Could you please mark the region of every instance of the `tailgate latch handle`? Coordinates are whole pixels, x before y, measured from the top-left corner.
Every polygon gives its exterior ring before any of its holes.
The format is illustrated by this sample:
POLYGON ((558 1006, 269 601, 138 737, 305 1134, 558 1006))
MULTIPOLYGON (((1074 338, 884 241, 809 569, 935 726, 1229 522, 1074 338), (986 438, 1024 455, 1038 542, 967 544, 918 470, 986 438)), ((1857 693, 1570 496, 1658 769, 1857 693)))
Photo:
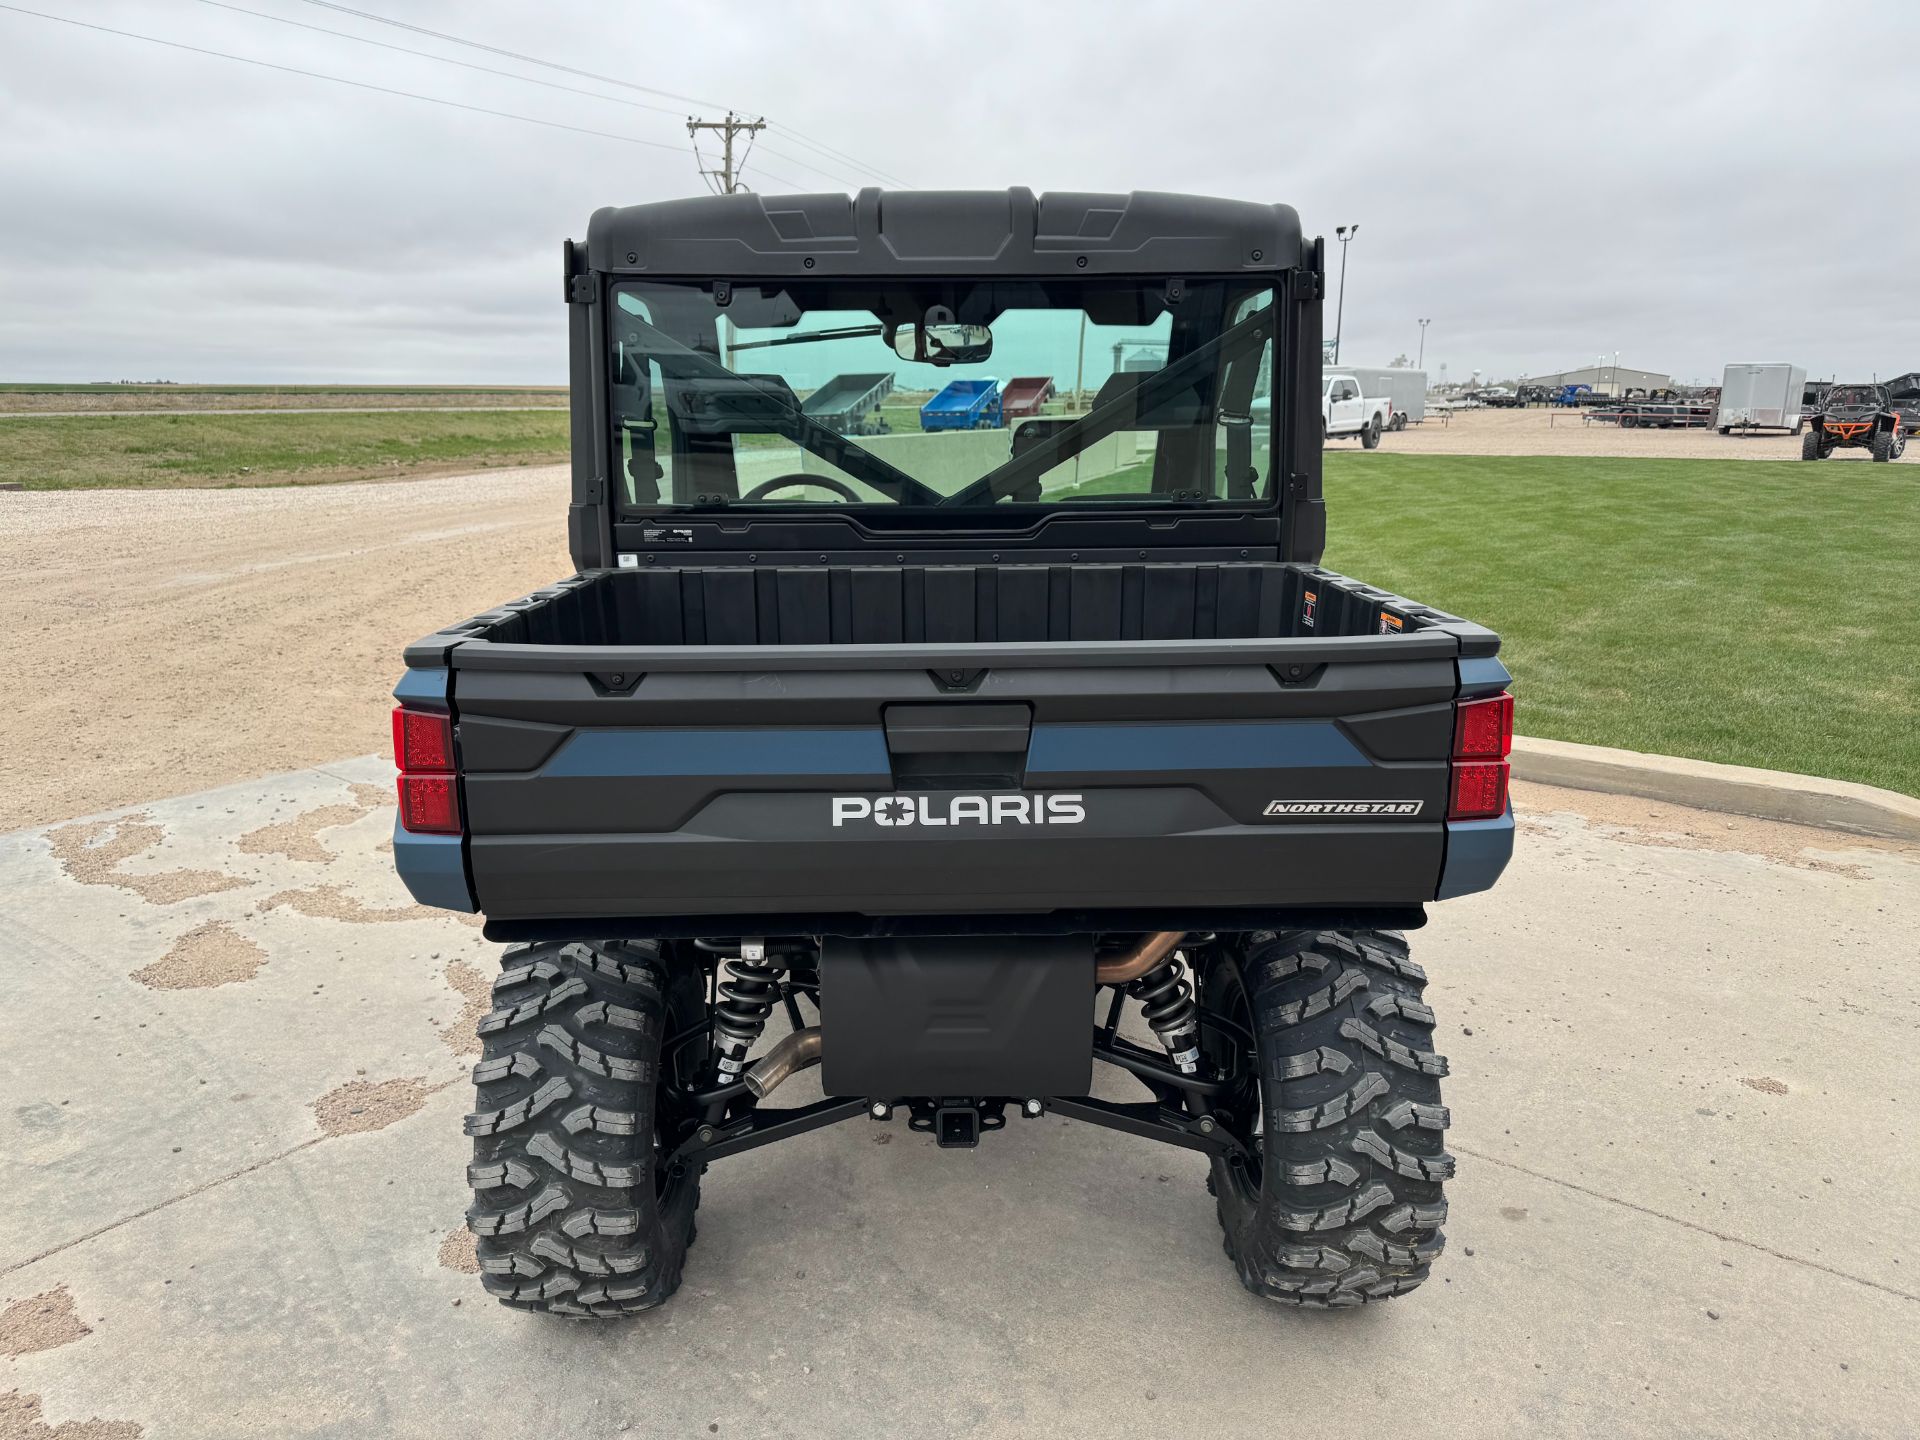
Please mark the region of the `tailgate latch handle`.
POLYGON ((895 755, 1007 753, 1024 755, 1028 748, 1031 729, 1031 711, 1026 705, 892 705, 883 712, 888 750, 895 755))

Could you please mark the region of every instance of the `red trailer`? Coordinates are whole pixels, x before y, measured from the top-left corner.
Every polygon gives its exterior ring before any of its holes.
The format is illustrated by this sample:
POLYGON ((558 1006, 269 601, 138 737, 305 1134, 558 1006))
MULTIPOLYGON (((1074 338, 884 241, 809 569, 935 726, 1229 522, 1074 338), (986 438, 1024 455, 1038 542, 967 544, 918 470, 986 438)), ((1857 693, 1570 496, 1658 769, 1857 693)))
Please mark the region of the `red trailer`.
POLYGON ((1002 393, 1002 415, 1007 421, 1040 416, 1044 402, 1052 397, 1055 391, 1054 381, 1048 377, 1017 377, 1007 382, 1002 393))

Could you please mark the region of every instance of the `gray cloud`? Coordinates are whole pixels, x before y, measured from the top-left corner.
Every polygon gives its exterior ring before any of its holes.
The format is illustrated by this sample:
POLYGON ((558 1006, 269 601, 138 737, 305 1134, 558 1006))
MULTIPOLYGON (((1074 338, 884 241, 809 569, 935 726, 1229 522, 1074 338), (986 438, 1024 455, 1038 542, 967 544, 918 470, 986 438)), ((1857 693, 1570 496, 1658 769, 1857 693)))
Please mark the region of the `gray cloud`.
MULTIPOLYGON (((571 6, 360 0, 367 9, 771 117, 762 165, 811 189, 841 188, 799 162, 870 180, 802 148, 785 124, 922 186, 1188 190, 1293 202, 1312 231, 1357 221, 1346 300, 1346 357, 1381 363, 1418 345, 1417 316, 1432 316, 1427 368, 1505 376, 1561 369, 1618 350, 1622 363, 1713 379, 1727 360, 1779 358, 1847 376, 1920 367, 1920 328, 1911 320, 1920 262, 1920 194, 1907 178, 1914 100, 1903 66, 1920 48, 1920 9, 1904 3, 1851 5, 1848 33, 1870 33, 1883 70, 1867 74, 1853 45, 1810 45, 1804 4, 1674 6, 1582 19, 1573 7, 1164 4, 729 6, 674 4, 571 6)), ((0 11, 0 377, 542 382, 564 378, 557 247, 598 207, 698 192, 678 118, 554 93, 179 0, 25 0, 73 18, 668 145, 665 151, 553 131, 265 71, 0 11)), ((503 68, 514 64, 288 0, 238 0, 260 10, 503 68)))

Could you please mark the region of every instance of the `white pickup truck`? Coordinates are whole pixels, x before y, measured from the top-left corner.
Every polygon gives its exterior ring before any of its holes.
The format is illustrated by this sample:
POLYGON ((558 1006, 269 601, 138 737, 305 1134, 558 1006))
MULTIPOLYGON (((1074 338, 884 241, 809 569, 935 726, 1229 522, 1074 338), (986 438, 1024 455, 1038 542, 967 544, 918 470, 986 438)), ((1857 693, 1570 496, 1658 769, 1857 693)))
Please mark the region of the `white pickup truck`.
POLYGON ((1392 423, 1392 402, 1386 397, 1364 398, 1360 383, 1352 374, 1331 371, 1323 376, 1323 434, 1325 438, 1358 437, 1366 449, 1378 448, 1382 434, 1392 423))

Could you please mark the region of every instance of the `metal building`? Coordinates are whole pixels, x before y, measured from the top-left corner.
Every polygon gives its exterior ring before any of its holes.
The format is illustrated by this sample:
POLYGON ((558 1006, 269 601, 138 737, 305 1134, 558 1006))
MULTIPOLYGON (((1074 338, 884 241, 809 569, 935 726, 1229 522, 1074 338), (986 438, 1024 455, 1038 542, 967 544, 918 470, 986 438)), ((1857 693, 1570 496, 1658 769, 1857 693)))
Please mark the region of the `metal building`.
POLYGON ((1672 377, 1667 374, 1604 363, 1557 373, 1522 377, 1524 383, 1554 388, 1569 384, 1590 386, 1595 393, 1616 396, 1633 389, 1649 390, 1673 387, 1672 377))

